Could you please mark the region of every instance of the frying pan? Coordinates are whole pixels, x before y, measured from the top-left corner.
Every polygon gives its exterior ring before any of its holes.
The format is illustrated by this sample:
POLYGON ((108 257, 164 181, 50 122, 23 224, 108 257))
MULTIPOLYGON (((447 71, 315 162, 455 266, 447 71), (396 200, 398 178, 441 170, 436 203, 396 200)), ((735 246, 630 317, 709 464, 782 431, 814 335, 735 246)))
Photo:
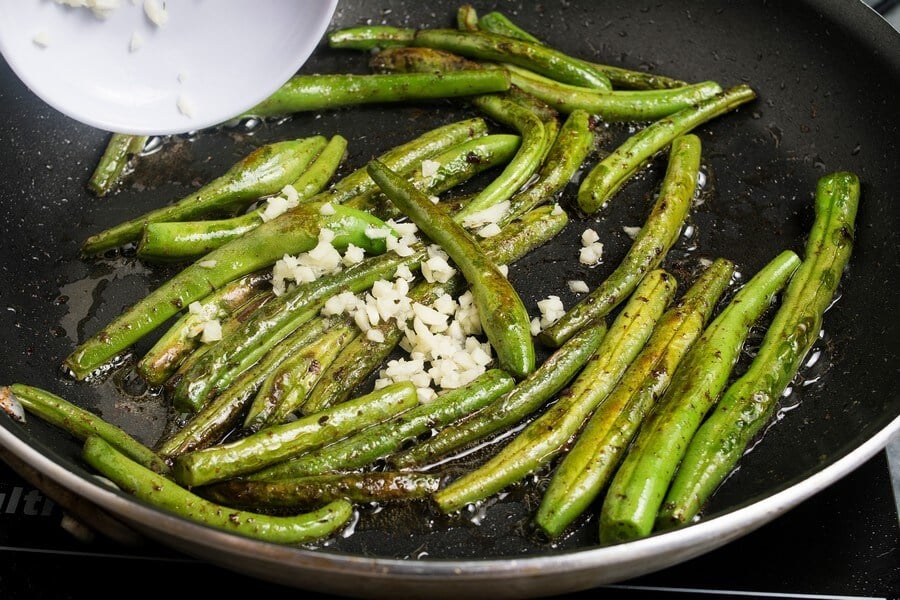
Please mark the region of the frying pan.
MULTIPOLYGON (((519 487, 472 518, 445 518, 421 503, 363 512, 352 534, 308 549, 278 546, 212 530, 162 512, 100 485, 78 459, 79 443, 33 417, 25 426, 0 418, 1 453, 12 466, 74 509, 86 505, 130 529, 188 554, 249 575, 302 588, 357 597, 533 597, 575 591, 640 575, 710 552, 775 518, 862 464, 882 448, 900 425, 898 295, 893 287, 900 278, 896 160, 900 138, 900 36, 865 4, 843 0, 646 2, 574 0, 561 5, 501 2, 474 5, 482 13, 499 9, 559 49, 578 56, 695 81, 715 79, 725 87, 745 81, 758 90, 758 100, 699 128, 708 183, 703 203, 691 213, 692 236, 679 241, 664 265, 686 278, 698 257, 725 256, 748 278, 784 248, 800 252, 812 219, 812 195, 818 177, 835 170, 854 170, 863 182, 854 253, 816 348, 817 362, 804 367, 772 424, 710 501, 696 524, 626 544, 598 546, 594 511, 588 511, 571 534, 551 545, 532 535, 527 523, 536 503, 536 485, 519 487)), ((446 102, 406 106, 374 106, 298 116, 279 123, 243 124, 167 139, 163 150, 143 157, 118 194, 93 199, 83 188, 109 135, 67 119, 38 101, 4 66, 0 67, 0 106, 3 308, 0 312, 0 383, 22 382, 46 388, 118 424, 149 445, 159 438, 169 416, 166 406, 132 375, 127 365, 97 383, 72 382, 58 368, 73 346, 174 273, 174 268, 143 265, 126 252, 87 261, 77 255, 85 236, 181 196, 222 172, 256 145, 289 137, 339 133, 351 140, 347 169, 426 130, 472 114, 463 104, 446 102)), ((564 283, 573 278, 596 285, 629 248, 621 227, 641 224, 663 167, 652 163, 644 176, 623 189, 606 211, 587 219, 576 215, 561 236, 517 264, 510 275, 530 310, 547 294, 559 294, 567 307, 576 302, 564 283), (587 225, 596 229, 606 244, 605 262, 592 270, 577 264, 578 237, 587 225)), ((454 25, 456 3, 342 0, 333 18, 333 28, 376 22, 414 27, 454 25)), ((303 72, 366 72, 366 55, 320 47, 303 72)), ((571 203, 573 187, 561 201, 571 203)))

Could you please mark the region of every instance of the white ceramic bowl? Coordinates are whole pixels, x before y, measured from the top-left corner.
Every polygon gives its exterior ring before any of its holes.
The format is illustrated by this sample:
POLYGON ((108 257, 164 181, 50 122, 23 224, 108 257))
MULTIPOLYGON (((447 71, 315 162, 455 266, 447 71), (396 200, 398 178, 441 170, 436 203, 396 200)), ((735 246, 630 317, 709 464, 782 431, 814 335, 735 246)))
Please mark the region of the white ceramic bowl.
POLYGON ((192 131, 219 124, 247 110, 271 94, 303 65, 325 34, 338 0, 204 0, 154 1, 165 8, 167 18, 162 25, 153 22, 144 6, 145 0, 123 0, 102 19, 89 8, 74 8, 49 0, 0 0, 0 50, 14 71, 33 92, 57 110, 88 125, 114 132, 162 135, 192 131))

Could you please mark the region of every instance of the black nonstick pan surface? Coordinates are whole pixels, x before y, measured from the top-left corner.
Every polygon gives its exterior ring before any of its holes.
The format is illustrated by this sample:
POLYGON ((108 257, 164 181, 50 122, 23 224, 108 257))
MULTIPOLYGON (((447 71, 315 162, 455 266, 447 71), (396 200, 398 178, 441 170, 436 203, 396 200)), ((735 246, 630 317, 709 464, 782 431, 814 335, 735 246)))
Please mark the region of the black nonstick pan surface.
MULTIPOLYGON (((758 100, 695 130, 703 142, 703 168, 708 180, 702 203, 693 210, 689 229, 663 264, 688 284, 699 258, 727 257, 748 277, 784 248, 800 252, 812 219, 812 197, 818 177, 836 170, 856 171, 863 185, 853 256, 814 352, 818 360, 803 368, 775 421, 713 497, 697 524, 616 547, 597 545, 595 517, 589 511, 570 535, 551 545, 530 533, 529 518, 538 502, 537 485, 522 486, 470 517, 448 518, 422 504, 362 512, 352 534, 312 548, 279 547, 204 528, 148 507, 99 485, 78 459, 79 443, 33 417, 25 426, 0 417, 0 444, 5 460, 52 492, 78 498, 155 540, 237 571, 301 588, 362 597, 540 596, 578 590, 647 573, 708 552, 764 524, 857 467, 880 450, 900 424, 898 381, 898 299, 900 224, 897 159, 900 154, 900 35, 864 4, 842 0, 779 2, 645 2, 588 0, 540 4, 509 2, 474 4, 480 14, 499 9, 558 49, 576 56, 693 81, 716 80, 724 87, 747 82, 758 92, 758 100)), ((372 106, 296 116, 279 122, 243 123, 166 139, 158 151, 142 156, 118 192, 99 200, 84 188, 110 134, 67 119, 34 97, 3 63, 0 67, 0 244, 3 281, 0 317, 0 384, 25 383, 48 389, 112 421, 151 446, 159 438, 170 415, 165 405, 124 366, 97 383, 73 382, 58 367, 74 346, 174 273, 175 268, 144 265, 126 252, 86 261, 79 257, 79 245, 88 235, 191 192, 261 144, 291 137, 340 134, 351 140, 345 171, 431 128, 476 114, 462 103, 442 102, 404 106, 372 106)), ((513 266, 510 276, 533 315, 538 300, 557 293, 568 308, 577 300, 565 283, 578 278, 596 286, 618 263, 631 242, 621 227, 641 225, 665 163, 654 163, 603 211, 589 218, 576 215, 561 236, 513 266), (604 263, 591 269, 577 263, 580 233, 594 227, 605 244, 604 263)), ((370 23, 410 26, 454 26, 457 3, 340 1, 331 28, 370 23)), ((321 46, 302 72, 367 72, 366 54, 321 46)), ((625 131, 614 126, 608 133, 607 151, 625 131)), ((573 208, 574 183, 560 202, 573 208)))

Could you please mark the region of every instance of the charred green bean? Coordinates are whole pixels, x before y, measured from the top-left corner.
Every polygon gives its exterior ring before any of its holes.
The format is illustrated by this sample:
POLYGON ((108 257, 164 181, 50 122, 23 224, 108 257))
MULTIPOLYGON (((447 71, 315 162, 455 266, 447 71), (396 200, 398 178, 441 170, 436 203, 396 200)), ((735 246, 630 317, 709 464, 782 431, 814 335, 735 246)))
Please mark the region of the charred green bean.
POLYGON ((43 420, 64 430, 82 442, 91 436, 98 436, 134 461, 156 473, 167 474, 170 470, 168 465, 161 457, 124 430, 106 421, 94 413, 81 408, 59 396, 41 388, 23 384, 14 384, 0 387, 0 404, 4 404, 7 396, 13 396, 27 412, 35 415, 43 420))
POLYGON ((799 264, 800 258, 792 251, 784 251, 773 259, 739 290, 714 320, 709 324, 679 365, 665 393, 643 425, 612 479, 600 511, 600 540, 605 543, 631 540, 648 535, 651 531, 666 490, 690 440, 703 417, 718 397, 729 377, 751 328, 763 314, 799 264))
POLYGON ((798 371, 804 359, 818 339, 825 311, 833 299, 851 255, 860 190, 859 178, 853 173, 835 172, 820 178, 816 186, 815 219, 806 244, 803 261, 789 281, 780 306, 766 332, 758 352, 745 373, 730 385, 717 405, 692 438, 656 520, 656 528, 666 528, 690 522, 713 492, 732 470, 754 437, 771 418, 780 397, 798 371))
POLYGON ((452 513, 471 503, 484 499, 519 481, 548 463, 562 451, 597 406, 610 392, 647 341, 653 328, 671 300, 676 287, 675 278, 660 269, 649 273, 603 337, 599 348, 569 387, 560 394, 556 402, 523 429, 482 466, 459 477, 434 494, 434 500, 443 512, 452 513))
POLYGON ((331 473, 266 481, 235 479, 212 484, 197 491, 204 497, 231 506, 245 507, 251 509, 260 507, 284 509, 309 507, 336 500, 344 499, 355 503, 378 504, 415 500, 426 500, 440 485, 441 477, 437 474, 394 471, 373 471, 369 472, 349 472, 331 473))
POLYGON ((654 122, 631 136, 611 153, 592 168, 580 183, 577 199, 578 205, 587 215, 599 211, 621 187, 655 154, 667 146, 677 137, 716 117, 731 111, 756 98, 756 92, 746 84, 740 84, 703 101, 654 122))
POLYGON ((482 318, 482 327, 497 353, 500 366, 519 379, 534 370, 535 357, 528 314, 517 292, 497 267, 483 252, 474 238, 453 219, 437 210, 428 198, 418 190, 375 159, 369 163, 370 174, 386 195, 430 238, 441 246, 453 260, 471 286, 477 308, 482 318))
POLYGON ((86 255, 95 255, 138 240, 145 224, 152 222, 188 220, 218 212, 234 212, 247 207, 259 198, 279 192, 286 185, 297 179, 328 142, 322 135, 276 142, 261 146, 233 165, 222 175, 209 182, 194 192, 174 202, 112 227, 87 238, 82 245, 82 252, 86 255))
POLYGON ((607 398, 600 404, 578 436, 574 445, 555 468, 535 516, 536 525, 551 538, 558 538, 569 525, 591 505, 605 486, 644 418, 667 387, 679 363, 701 333, 732 276, 733 266, 729 260, 717 259, 698 279, 682 298, 663 315, 645 346, 607 398))
POLYGON ((196 522, 240 535, 275 543, 290 544, 308 543, 336 533, 349 521, 353 513, 352 503, 339 498, 313 511, 294 516, 273 516, 260 513, 238 510, 211 502, 199 496, 132 460, 99 437, 91 436, 84 443, 82 455, 87 463, 125 492, 162 509, 196 522))
POLYGON ((285 424, 271 426, 235 441, 178 455, 175 459, 172 472, 176 481, 187 487, 202 485, 253 472, 297 455, 314 450, 399 414, 417 405, 418 401, 414 385, 408 382, 401 382, 285 424))
POLYGON ((622 262, 598 287, 572 307, 558 320, 544 329, 539 335, 540 342, 552 347, 559 346, 577 330, 614 309, 631 292, 646 273, 659 265, 679 236, 693 200, 700 166, 701 146, 699 138, 691 133, 675 139, 671 146, 668 166, 657 198, 647 219, 636 236, 632 245, 622 262))

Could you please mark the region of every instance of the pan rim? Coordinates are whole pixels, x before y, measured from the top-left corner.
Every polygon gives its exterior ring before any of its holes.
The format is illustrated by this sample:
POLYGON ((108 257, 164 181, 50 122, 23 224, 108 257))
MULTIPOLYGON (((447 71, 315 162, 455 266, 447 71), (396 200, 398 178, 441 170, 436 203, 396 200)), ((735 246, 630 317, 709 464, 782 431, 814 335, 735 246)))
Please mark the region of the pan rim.
MULTIPOLYGON (((315 582, 304 581, 303 588, 312 584, 322 586, 321 591, 333 591, 328 575, 344 577, 352 575, 378 580, 411 584, 414 590, 425 584, 441 598, 441 585, 453 584, 452 589, 443 591, 456 597, 466 587, 519 579, 523 574, 549 581, 563 574, 582 574, 585 579, 534 586, 532 590, 557 593, 613 583, 668 567, 713 550, 766 524, 849 474, 886 447, 892 436, 900 432, 900 415, 853 450, 812 474, 779 491, 741 507, 680 529, 621 544, 563 551, 547 555, 477 559, 404 559, 364 556, 287 546, 256 540, 194 522, 139 501, 108 487, 98 479, 94 481, 55 460, 12 430, 12 419, 7 419, 0 428, 0 446, 30 467, 148 537, 196 558, 227 568, 236 568, 227 558, 252 556, 257 564, 241 565, 246 573, 278 583, 299 586, 304 572, 311 571, 325 577, 315 582), (277 570, 257 568, 264 566, 292 567, 289 575, 277 570)), ((506 597, 530 597, 531 593, 506 597)))

